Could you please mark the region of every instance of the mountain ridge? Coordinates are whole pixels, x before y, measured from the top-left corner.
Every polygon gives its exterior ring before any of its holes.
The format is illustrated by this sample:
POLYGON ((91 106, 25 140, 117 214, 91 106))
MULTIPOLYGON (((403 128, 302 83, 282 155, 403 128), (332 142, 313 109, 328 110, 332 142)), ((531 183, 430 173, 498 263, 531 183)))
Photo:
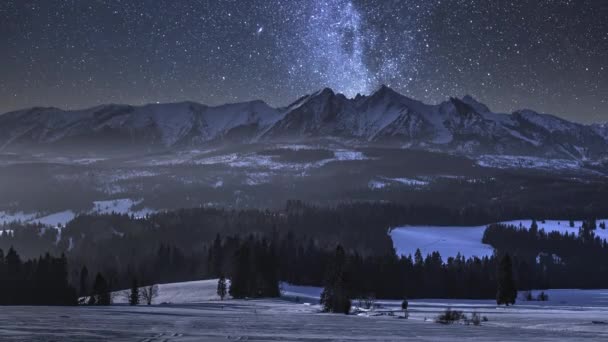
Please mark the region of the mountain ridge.
POLYGON ((254 142, 303 141, 310 139, 328 138, 364 144, 379 144, 435 150, 471 155, 494 154, 507 154, 581 160, 604 160, 608 149, 608 125, 575 123, 550 114, 543 114, 527 109, 518 110, 511 113, 496 113, 470 95, 460 98, 454 97, 435 105, 427 104, 403 95, 384 85, 372 94, 349 98, 328 88, 303 96, 287 106, 275 108, 259 100, 211 106, 189 101, 163 104, 149 104, 138 106, 114 104, 96 106, 80 110, 63 110, 52 107, 36 107, 0 114, 0 150, 26 148, 52 148, 76 143, 94 146, 145 146, 149 148, 174 148, 219 143, 241 144, 254 142))

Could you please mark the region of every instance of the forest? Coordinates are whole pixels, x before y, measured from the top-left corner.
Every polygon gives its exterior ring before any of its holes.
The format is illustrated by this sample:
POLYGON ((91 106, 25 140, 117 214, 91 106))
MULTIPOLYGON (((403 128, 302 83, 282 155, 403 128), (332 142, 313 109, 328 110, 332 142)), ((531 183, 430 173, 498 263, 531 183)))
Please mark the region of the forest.
POLYGON ((59 231, 36 225, 13 224, 0 237, 0 249, 13 248, 29 259, 45 253, 64 255, 67 282, 84 297, 95 292, 88 279, 83 280, 83 269, 88 275, 102 275, 107 291, 129 288, 135 279, 142 285, 225 277, 235 282, 234 297, 261 297, 278 295, 277 282, 282 281, 300 285, 323 286, 327 281, 337 245, 344 249, 343 280, 352 297, 401 298, 495 298, 499 261, 506 254, 511 255, 513 276, 517 288, 521 290, 550 288, 605 288, 608 284, 608 245, 594 235, 594 229, 603 229, 592 220, 587 220, 577 235, 548 234, 536 227, 488 226, 482 242, 492 245, 496 251, 493 257, 473 258, 462 255, 444 261, 438 253, 423 255, 418 250, 414 255, 402 256, 396 254, 388 233, 391 228, 405 224, 478 224, 491 221, 497 214, 474 208, 456 211, 434 206, 407 206, 385 203, 352 203, 331 207, 319 207, 291 200, 283 210, 233 210, 206 208, 188 209, 160 213, 139 219, 126 215, 85 215, 75 218, 59 231))

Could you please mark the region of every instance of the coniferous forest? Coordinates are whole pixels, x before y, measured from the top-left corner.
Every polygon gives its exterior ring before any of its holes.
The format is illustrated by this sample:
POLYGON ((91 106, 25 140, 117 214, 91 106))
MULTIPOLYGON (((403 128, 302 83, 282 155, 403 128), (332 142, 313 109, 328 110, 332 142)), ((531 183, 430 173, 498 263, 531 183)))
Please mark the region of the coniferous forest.
POLYGON ((0 305, 75 305, 77 301, 77 294, 75 288, 68 283, 68 267, 65 255, 54 257, 48 254, 32 260, 23 261, 14 249, 10 248, 6 254, 0 249, 0 294, 0 305))
MULTIPOLYGON (((497 298, 497 288, 505 278, 508 282, 506 292, 510 296, 512 287, 521 290, 548 288, 605 288, 608 284, 608 244, 595 236, 594 231, 603 228, 593 220, 587 220, 577 235, 548 234, 538 228, 489 225, 482 240, 496 249, 495 257, 474 258, 462 255, 444 260, 438 253, 399 256, 395 253, 389 234, 389 228, 405 224, 427 223, 442 224, 477 224, 495 216, 482 210, 455 211, 434 207, 405 207, 391 204, 363 203, 347 204, 335 207, 318 207, 291 201, 283 211, 252 210, 192 209, 161 213, 144 218, 137 218, 124 215, 81 215, 61 229, 61 236, 54 230, 35 225, 11 224, 12 232, 4 232, 0 238, 0 247, 10 251, 2 259, 2 285, 19 293, 9 296, 10 291, 2 290, 4 304, 71 304, 76 302, 76 287, 80 296, 90 296, 89 304, 109 304, 108 291, 131 288, 135 278, 140 286, 162 283, 225 277, 231 280, 230 295, 236 298, 274 297, 280 294, 279 282, 326 287, 329 298, 332 293, 345 293, 348 298, 364 297, 387 298, 497 298), (20 251, 30 261, 22 262, 14 250, 20 251), (43 258, 35 256, 49 251, 43 258)), ((335 300, 327 311, 340 311, 343 301, 335 300)))

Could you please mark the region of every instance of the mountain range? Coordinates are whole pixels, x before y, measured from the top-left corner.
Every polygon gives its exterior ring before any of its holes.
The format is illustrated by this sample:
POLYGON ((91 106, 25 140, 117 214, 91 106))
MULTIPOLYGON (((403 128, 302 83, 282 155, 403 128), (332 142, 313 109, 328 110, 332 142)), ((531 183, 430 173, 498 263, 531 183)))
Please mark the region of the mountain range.
POLYGON ((474 156, 487 154, 533 156, 589 161, 604 160, 608 154, 608 124, 587 125, 568 121, 553 115, 540 113, 530 110, 519 110, 512 113, 496 113, 470 96, 450 99, 435 105, 429 105, 402 95, 383 85, 371 95, 348 98, 327 88, 300 98, 286 107, 274 108, 261 101, 255 101, 217 106, 209 106, 191 102, 137 106, 123 105, 102 105, 87 109, 68 111, 55 108, 33 108, 0 114, 0 150, 7 151, 72 148, 76 147, 91 151, 122 148, 171 149, 189 148, 217 144, 245 144, 255 142, 300 142, 326 140, 355 145, 377 145, 440 151, 474 156))

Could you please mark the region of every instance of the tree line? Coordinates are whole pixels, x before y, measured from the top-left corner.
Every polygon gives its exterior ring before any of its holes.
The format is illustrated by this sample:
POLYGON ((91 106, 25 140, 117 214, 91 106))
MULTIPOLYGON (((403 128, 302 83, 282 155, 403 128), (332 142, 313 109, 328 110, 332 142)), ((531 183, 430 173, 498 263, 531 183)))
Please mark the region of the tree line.
POLYGON ((35 225, 13 226, 14 231, 0 235, 0 246, 14 244, 30 246, 28 254, 44 248, 53 256, 66 252, 68 283, 77 284, 81 296, 132 287, 133 278, 142 286, 163 283, 223 277, 236 280, 236 297, 274 296, 277 292, 275 285, 278 280, 300 285, 321 286, 327 282, 327 275, 338 244, 344 249, 343 278, 353 296, 374 296, 378 298, 495 298, 498 279, 497 270, 504 255, 510 253, 514 281, 519 289, 590 287, 605 288, 608 283, 606 272, 606 244, 593 233, 603 223, 595 224, 590 219, 577 235, 548 234, 534 227, 529 229, 490 225, 483 239, 497 250, 496 256, 473 258, 462 255, 444 260, 438 252, 423 256, 418 250, 413 256, 397 256, 388 233, 389 228, 404 224, 428 223, 441 224, 458 222, 470 224, 488 216, 474 210, 458 212, 431 206, 404 206, 387 203, 352 203, 331 207, 318 207, 293 200, 281 211, 255 210, 234 210, 203 208, 161 213, 144 218, 137 218, 126 215, 86 215, 78 217, 63 228, 60 237, 50 229, 35 225), (104 280, 96 282, 98 273, 104 280))
POLYGON ((0 305, 77 305, 77 291, 68 283, 68 268, 66 256, 54 257, 48 254, 24 262, 14 248, 9 248, 6 254, 0 249, 0 305))

